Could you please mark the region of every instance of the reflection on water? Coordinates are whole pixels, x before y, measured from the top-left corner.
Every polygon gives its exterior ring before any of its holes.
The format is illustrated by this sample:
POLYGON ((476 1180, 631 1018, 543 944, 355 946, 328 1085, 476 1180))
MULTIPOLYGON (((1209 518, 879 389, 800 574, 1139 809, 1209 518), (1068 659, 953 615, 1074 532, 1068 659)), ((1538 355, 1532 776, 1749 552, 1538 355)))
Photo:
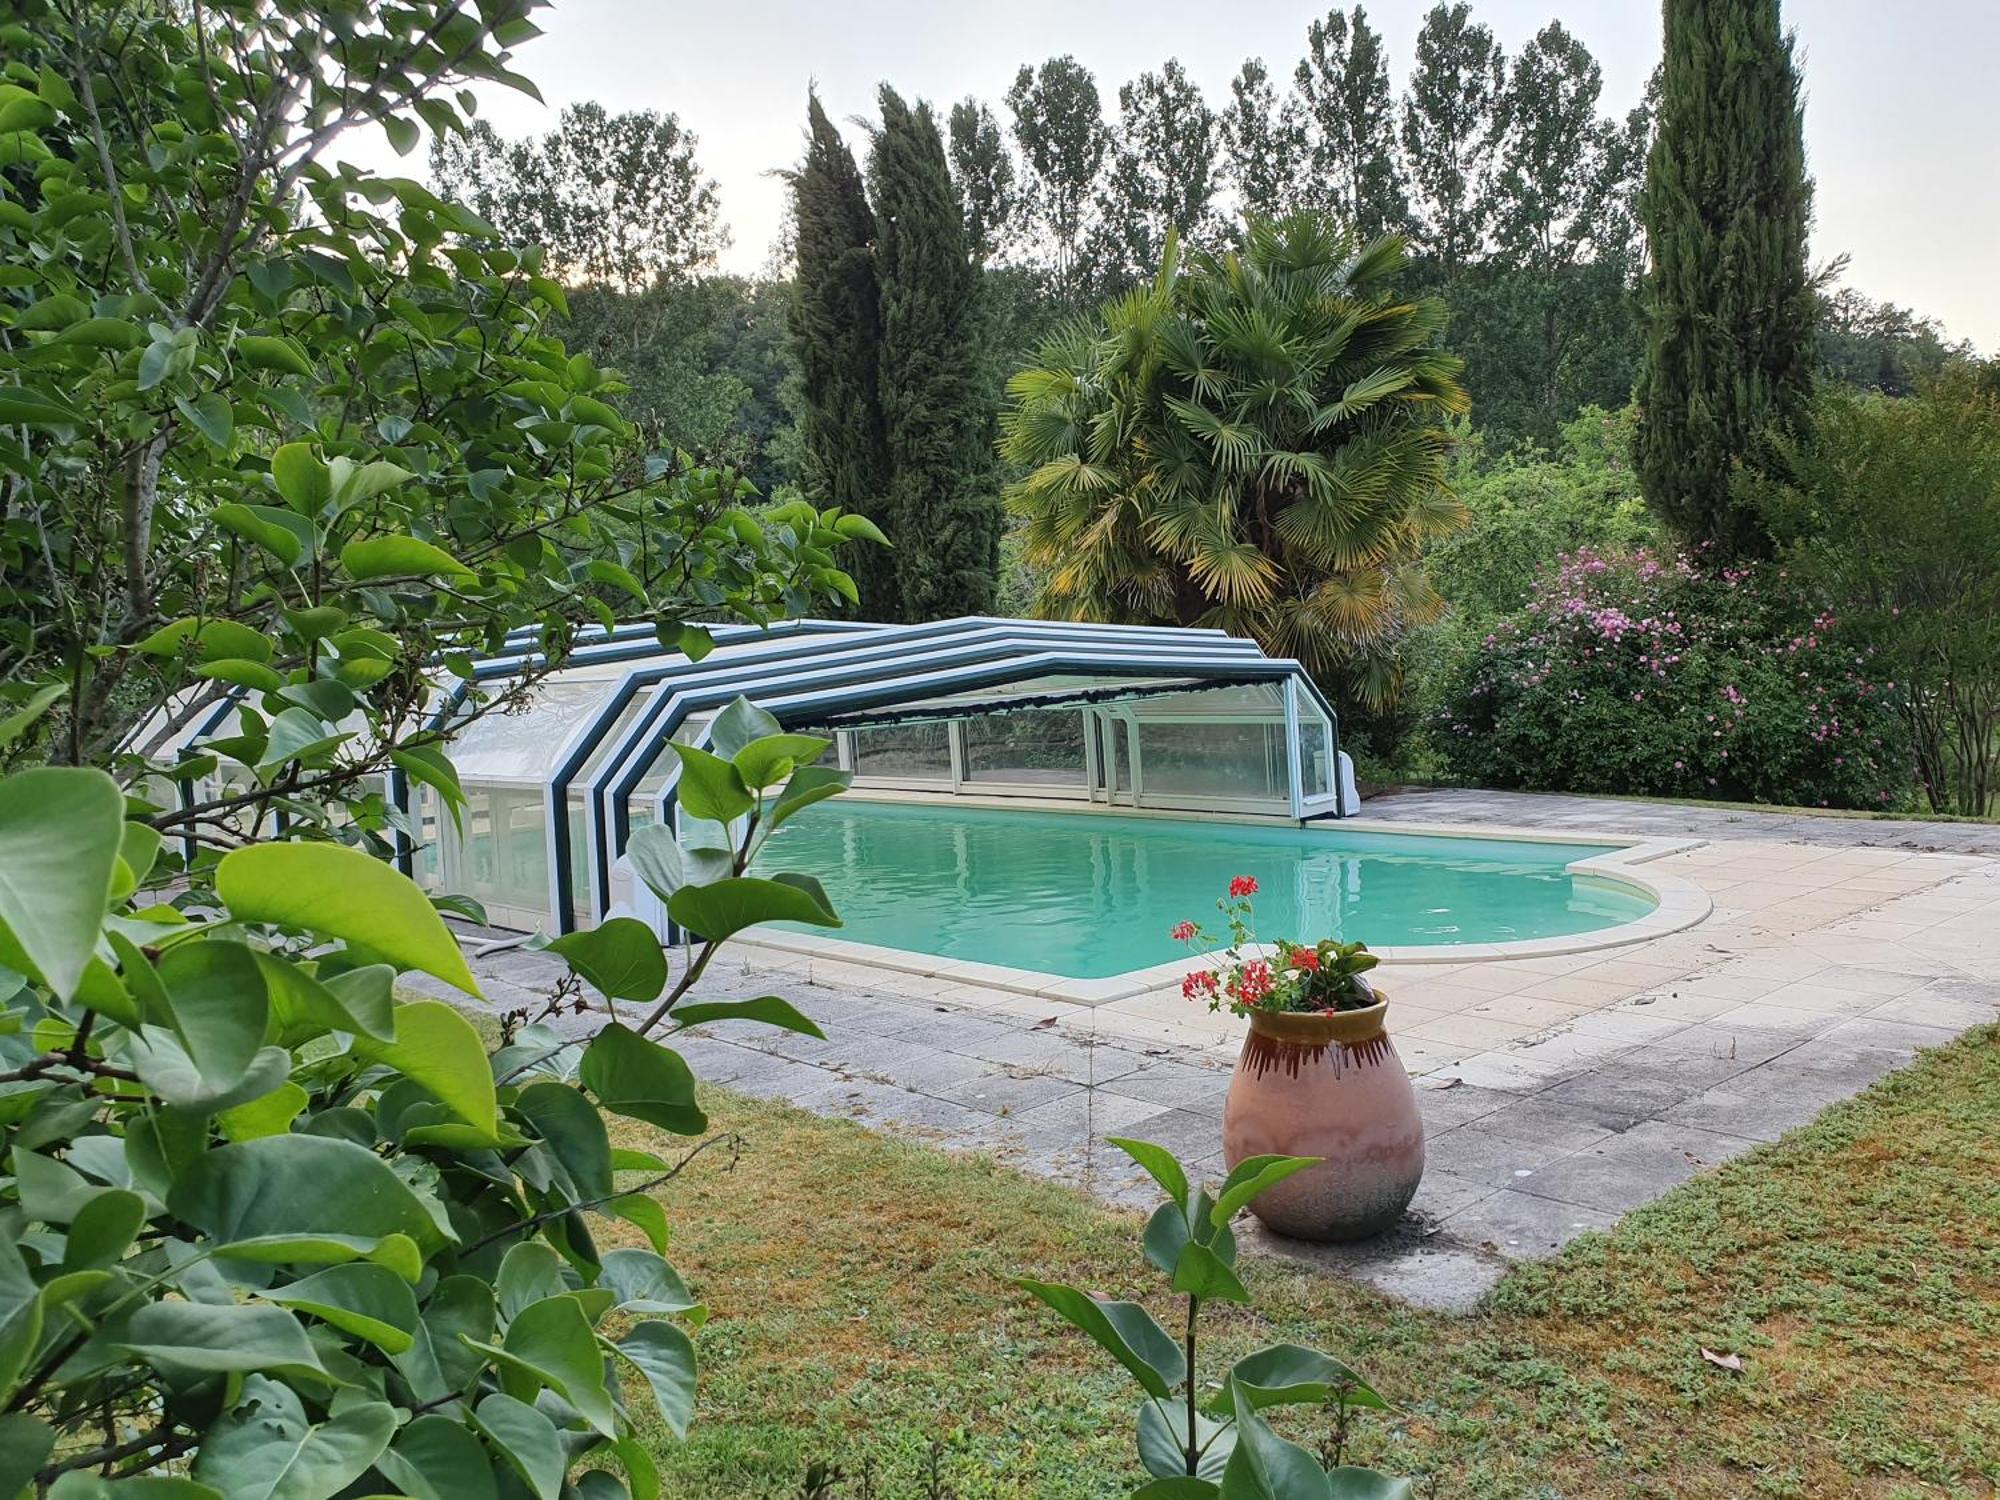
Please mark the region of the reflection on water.
POLYGON ((1086 978, 1103 977, 1184 956, 1167 931, 1185 917, 1219 931, 1215 902, 1234 875, 1258 879, 1257 921, 1260 935, 1311 941, 1327 935, 1382 946, 1488 942, 1574 934, 1631 921, 1652 909, 1651 901, 1626 887, 1565 873, 1566 864, 1602 852, 1604 847, 1241 826, 1201 821, 837 801, 811 808, 771 840, 760 866, 818 875, 845 923, 840 937, 881 946, 1086 978))

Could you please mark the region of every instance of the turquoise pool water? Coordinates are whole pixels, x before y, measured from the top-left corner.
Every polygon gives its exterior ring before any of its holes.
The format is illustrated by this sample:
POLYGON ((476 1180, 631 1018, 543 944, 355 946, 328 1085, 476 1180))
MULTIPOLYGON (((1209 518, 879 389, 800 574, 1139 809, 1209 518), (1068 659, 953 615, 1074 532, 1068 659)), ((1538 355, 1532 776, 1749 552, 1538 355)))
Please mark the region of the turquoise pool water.
POLYGON ((837 937, 900 950, 1001 964, 1074 978, 1105 977, 1184 957, 1168 930, 1184 917, 1219 931, 1216 901, 1237 874, 1258 879, 1257 924, 1261 937, 1361 939, 1377 947, 1491 942, 1571 935, 1629 922, 1652 910, 1654 902, 1626 886, 1566 873, 1565 865, 1615 846, 1233 825, 1229 823, 836 800, 811 809, 772 837, 761 867, 794 869, 818 875, 845 922, 837 937))

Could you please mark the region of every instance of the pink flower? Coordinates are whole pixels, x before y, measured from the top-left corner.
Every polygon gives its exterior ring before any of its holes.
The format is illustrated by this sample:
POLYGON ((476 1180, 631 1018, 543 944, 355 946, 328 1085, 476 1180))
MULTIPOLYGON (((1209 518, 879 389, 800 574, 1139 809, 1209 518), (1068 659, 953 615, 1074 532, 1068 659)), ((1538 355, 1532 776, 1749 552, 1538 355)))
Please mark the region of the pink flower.
POLYGON ((1238 876, 1231 879, 1228 892, 1231 898, 1239 898, 1255 895, 1259 889, 1256 879, 1250 876, 1238 876))
POLYGON ((1192 941, 1198 929, 1192 921, 1184 920, 1174 926, 1170 935, 1173 941, 1184 943, 1192 941))

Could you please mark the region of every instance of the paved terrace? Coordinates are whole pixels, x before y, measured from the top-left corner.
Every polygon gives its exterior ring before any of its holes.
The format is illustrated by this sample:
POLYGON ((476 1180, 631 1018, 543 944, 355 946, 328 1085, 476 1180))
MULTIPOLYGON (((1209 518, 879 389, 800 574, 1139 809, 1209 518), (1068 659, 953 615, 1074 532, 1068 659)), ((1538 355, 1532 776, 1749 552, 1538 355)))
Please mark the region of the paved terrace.
MULTIPOLYGON (((1930 849, 2000 846, 1992 826, 1862 822, 1502 794, 1426 793, 1373 800, 1370 817, 1705 837, 1714 841, 1657 862, 1708 892, 1715 911, 1692 929, 1639 944, 1571 956, 1385 968, 1392 1036, 1416 1081, 1429 1132, 1427 1176, 1402 1230, 1367 1248, 1320 1249, 1266 1241, 1273 1252, 1303 1255, 1417 1302, 1468 1307, 1513 1258, 1545 1255, 1705 1169, 1775 1138, 1934 1046, 2000 1015, 2000 859, 1930 849), (1870 846, 1855 841, 1894 828, 1898 843, 1870 846)), ((1156 1192, 1104 1138, 1123 1134, 1161 1142, 1219 1177, 1220 1114, 1243 1023, 1189 1005, 1175 988, 1092 1008, 744 946, 702 988, 711 997, 782 993, 823 1025, 825 1041, 732 1024, 689 1034, 681 1044, 699 1075, 712 1082, 1007 1162, 1138 1207, 1156 1192)), ((491 1002, 503 1008, 530 1002, 555 976, 551 961, 517 948, 478 960, 491 1002)))

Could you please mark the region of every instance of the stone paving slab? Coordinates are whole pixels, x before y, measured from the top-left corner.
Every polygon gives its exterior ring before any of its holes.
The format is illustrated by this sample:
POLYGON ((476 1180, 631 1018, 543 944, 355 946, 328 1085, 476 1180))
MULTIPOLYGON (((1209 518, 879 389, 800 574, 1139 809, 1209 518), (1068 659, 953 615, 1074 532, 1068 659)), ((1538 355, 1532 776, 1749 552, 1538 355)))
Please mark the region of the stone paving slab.
MULTIPOLYGON (((1470 1307, 1512 1259, 1544 1255, 1705 1170, 1779 1136, 1965 1029, 2000 1017, 2000 862, 1867 847, 1772 843, 1740 838, 1670 857, 1715 897, 1715 915, 1690 931, 1606 954, 1391 969, 1391 1030, 1414 1077, 1429 1139, 1430 1168, 1404 1225, 1376 1243, 1350 1247, 1299 1246, 1244 1226, 1245 1243, 1293 1256, 1431 1306, 1470 1307), (1423 1036, 1470 1018, 1460 1044, 1423 1036)), ((1158 1190, 1106 1138, 1125 1134, 1164 1143, 1206 1175, 1221 1176, 1220 1117, 1242 1023, 1189 1008, 1175 993, 1092 1007, 1010 996, 973 986, 869 988, 870 970, 787 959, 774 969, 749 947, 711 967, 704 997, 782 994, 823 1025, 824 1042, 739 1023, 714 1023, 679 1039, 698 1075, 739 1090, 971 1152, 1080 1186, 1117 1205, 1150 1209, 1158 1190)), ((534 1005, 560 971, 546 956, 508 947, 473 957, 494 1006, 534 1005)), ((1881 826, 1820 819, 1844 832, 1881 826)), ((1463 808, 1431 816, 1466 821, 1463 808)))
POLYGON ((1486 823, 1517 828, 1611 830, 1657 836, 1692 836, 1710 839, 1744 839, 1841 847, 1891 847, 2000 857, 2000 824, 1823 816, 1804 813, 1767 812, 1563 794, 1447 788, 1404 788, 1367 796, 1362 807, 1365 818, 1438 825, 1486 823))

